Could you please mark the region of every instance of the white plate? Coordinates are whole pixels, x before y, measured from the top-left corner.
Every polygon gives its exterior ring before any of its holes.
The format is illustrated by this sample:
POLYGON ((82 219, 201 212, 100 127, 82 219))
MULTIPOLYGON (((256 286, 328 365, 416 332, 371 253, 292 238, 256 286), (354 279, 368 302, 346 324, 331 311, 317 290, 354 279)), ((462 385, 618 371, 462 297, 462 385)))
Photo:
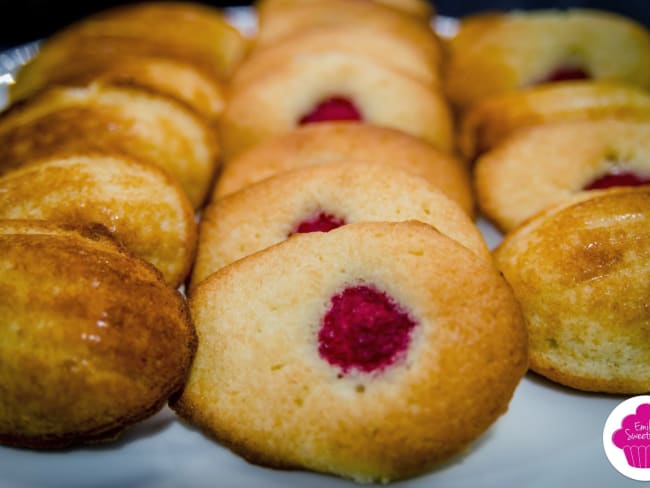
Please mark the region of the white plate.
MULTIPOLYGON (((505 488, 510 487, 569 487, 614 488, 640 485, 616 472, 607 461, 602 444, 602 430, 608 414, 623 398, 577 392, 554 385, 530 373, 521 383, 506 414, 464 454, 423 476, 391 485, 397 487, 459 487, 505 488)), ((277 487, 333 488, 358 485, 333 477, 303 472, 278 471, 251 465, 192 428, 180 422, 170 410, 165 410, 130 429, 119 441, 104 445, 53 452, 40 452, 0 447, 0 487, 14 488, 171 488, 226 487, 230 488, 277 487)), ((0 107, 6 102, 4 84, 11 78, 1 70, 33 51, 34 45, 0 54, 0 107)), ((230 13, 235 23, 250 32, 255 26, 248 9, 231 9, 230 13)), ((499 242, 501 236, 485 221, 478 222, 491 248, 499 242)))

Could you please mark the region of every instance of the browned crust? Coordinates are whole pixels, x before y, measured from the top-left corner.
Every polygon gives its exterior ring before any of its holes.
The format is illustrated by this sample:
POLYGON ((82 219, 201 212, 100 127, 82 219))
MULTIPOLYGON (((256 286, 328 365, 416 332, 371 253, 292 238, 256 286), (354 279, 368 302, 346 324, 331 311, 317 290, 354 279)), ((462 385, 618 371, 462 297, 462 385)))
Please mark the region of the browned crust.
POLYGON ((496 263, 511 285, 522 307, 529 331, 531 369, 555 381, 576 389, 609 393, 637 394, 650 391, 650 350, 647 346, 650 320, 647 300, 649 289, 650 228, 648 214, 650 207, 650 186, 631 188, 615 188, 578 194, 532 217, 506 235, 494 254, 496 263))
POLYGON ((222 82, 213 78, 199 66, 183 60, 166 56, 155 49, 148 50, 143 47, 146 43, 135 43, 140 53, 134 51, 134 41, 106 36, 94 36, 81 42, 77 39, 70 39, 70 45, 60 53, 50 53, 46 45, 37 56, 18 72, 15 84, 11 86, 10 93, 14 102, 28 98, 49 87, 57 85, 74 86, 85 86, 95 81, 100 81, 105 84, 138 86, 172 98, 186 105, 198 114, 215 124, 223 108, 223 91, 222 82))
POLYGON ((196 209, 202 204, 217 169, 219 150, 216 135, 208 123, 183 104, 171 98, 141 87, 133 87, 125 83, 120 86, 109 86, 94 84, 81 88, 54 88, 41 92, 36 96, 12 106, 0 116, 0 175, 42 158, 75 153, 82 156, 89 153, 117 154, 160 167, 178 179, 196 209))
POLYGON ((113 439, 126 427, 151 415, 160 409, 171 395, 182 387, 197 346, 197 337, 186 305, 180 293, 164 284, 158 271, 146 263, 108 244, 99 229, 91 230, 91 234, 100 236, 98 242, 66 229, 57 231, 51 223, 0 221, 0 245, 3 249, 3 263, 11 265, 11 277, 0 278, 4 292, 0 305, 4 311, 1 323, 6 342, 2 355, 4 373, 0 386, 4 393, 0 401, 0 442, 15 446, 42 449, 61 448, 79 444, 113 439), (90 364, 80 373, 71 366, 79 357, 90 364), (92 326, 97 317, 105 319, 107 326, 101 329, 92 326), (20 326, 23 333, 16 335, 8 325, 7 320, 20 326), (92 331, 102 340, 88 342, 83 336, 92 331), (13 297, 11 312, 7 316, 7 301, 13 297), (47 295, 52 286, 56 286, 56 296, 47 295), (97 280, 102 284, 98 287, 91 285, 97 280), (8 371, 20 371, 8 377, 8 371))
POLYGON ((15 218, 51 220, 60 224, 83 226, 98 223, 104 224, 114 237, 140 257, 156 264, 172 286, 178 286, 189 273, 196 253, 197 231, 194 215, 190 203, 177 182, 159 168, 138 163, 127 158, 91 154, 86 155, 44 159, 24 168, 16 170, 0 178, 0 186, 5 197, 0 203, 0 218, 15 218))
POLYGON ((80 71, 88 57, 95 57, 89 63, 97 66, 101 60, 109 63, 123 57, 158 56, 190 64, 215 80, 225 80, 244 55, 248 47, 247 42, 237 30, 228 23, 220 11, 205 5, 187 2, 144 2, 139 4, 116 7, 84 19, 67 27, 46 41, 37 57, 18 73, 16 86, 11 90, 12 98, 22 98, 60 76, 60 71, 71 72, 80 71), (70 63, 78 65, 69 67, 70 63))

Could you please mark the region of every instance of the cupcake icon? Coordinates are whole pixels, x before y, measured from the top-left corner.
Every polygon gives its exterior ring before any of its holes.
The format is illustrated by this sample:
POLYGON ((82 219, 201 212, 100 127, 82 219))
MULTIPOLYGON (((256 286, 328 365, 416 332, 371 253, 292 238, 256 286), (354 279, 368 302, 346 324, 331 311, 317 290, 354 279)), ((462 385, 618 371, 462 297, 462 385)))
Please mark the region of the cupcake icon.
POLYGON ((637 407, 635 413, 624 417, 621 423, 621 427, 613 433, 612 438, 613 444, 624 452, 628 465, 634 468, 650 468, 650 404, 644 403, 637 407))

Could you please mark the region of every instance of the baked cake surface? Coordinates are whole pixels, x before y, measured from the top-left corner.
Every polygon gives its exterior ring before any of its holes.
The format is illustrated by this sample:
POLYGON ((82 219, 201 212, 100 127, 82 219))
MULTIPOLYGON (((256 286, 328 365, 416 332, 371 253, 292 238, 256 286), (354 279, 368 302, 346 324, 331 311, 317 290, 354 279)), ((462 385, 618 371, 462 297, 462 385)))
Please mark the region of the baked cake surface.
POLYGON ((609 12, 585 9, 542 10, 476 14, 461 19, 458 33, 448 41, 449 61, 446 67, 447 91, 454 104, 464 110, 489 97, 540 84, 576 79, 615 81, 645 88, 650 87, 650 34, 643 26, 632 19, 609 12))
POLYGON ((647 339, 650 328, 650 312, 648 308, 648 295, 650 291, 650 187, 620 188, 579 194, 537 215, 509 233, 494 253, 496 264, 510 284, 522 308, 528 329, 530 344, 530 365, 533 370, 559 383, 582 390, 624 394, 640 394, 650 390, 650 350, 647 339))
POLYGON ((158 168, 141 164, 121 156, 88 155, 45 159, 0 177, 0 218, 46 220, 67 224, 86 225, 101 222, 109 232, 132 252, 157 267, 168 282, 175 286, 180 285, 189 272, 195 253, 197 234, 193 211, 189 202, 178 183, 158 168))
POLYGON ((236 260, 284 240, 294 233, 316 231, 326 231, 339 226, 356 222, 417 220, 431 225, 444 234, 458 241, 480 257, 490 260, 490 254, 480 232, 471 219, 459 206, 426 180, 385 165, 345 162, 309 166, 279 174, 222 199, 214 201, 205 209, 200 224, 198 253, 192 275, 193 286, 216 270, 236 260))
POLYGON ((463 155, 470 160, 491 149, 506 137, 519 129, 557 122, 612 119, 646 122, 650 121, 650 97, 645 90, 626 84, 599 81, 569 81, 561 83, 541 85, 488 98, 474 106, 461 121, 458 144, 463 155))
POLYGON ((253 462, 280 467, 296 467, 337 474, 360 481, 386 481, 415 475, 464 448, 506 410, 510 397, 526 369, 526 335, 519 309, 510 290, 491 264, 427 225, 415 222, 391 223, 354 223, 326 233, 299 234, 278 245, 227 266, 200 284, 189 301, 199 338, 197 356, 183 394, 173 407, 185 418, 253 462), (347 319, 344 310, 356 302, 360 308, 347 319), (359 349, 357 340, 373 344, 359 349))
MULTIPOLYGON (((239 31, 229 24, 218 9, 192 2, 143 2, 135 4, 119 6, 83 19, 66 27, 45 41, 36 56, 18 72, 15 83, 10 89, 11 100, 26 99, 45 87, 78 78, 84 73, 99 73, 126 58, 136 60, 151 56, 185 64, 213 81, 226 80, 244 56, 248 48, 248 44, 239 31)), ((158 82, 150 80, 156 87, 158 82)))
POLYGON ((468 214, 472 214, 474 203, 467 169, 461 161, 439 150, 418 138, 397 130, 365 123, 343 122, 324 122, 302 126, 285 134, 272 137, 256 145, 233 159, 223 168, 213 193, 212 200, 222 197, 281 172, 315 164, 342 162, 363 162, 393 166, 426 179, 463 207, 468 214))
POLYGON ((289 58, 276 65, 273 70, 242 85, 231 85, 220 126, 225 161, 229 161, 238 154, 272 136, 287 132, 303 124, 334 120, 354 120, 394 128, 424 139, 443 151, 452 151, 452 122, 448 106, 443 96, 425 84, 395 71, 381 62, 357 54, 340 51, 329 51, 313 57, 289 58), (323 114, 323 104, 332 104, 345 110, 343 116, 316 118, 317 113, 323 114))
POLYGON ((208 123, 180 102, 153 92, 127 86, 110 86, 94 83, 85 87, 58 87, 49 89, 25 101, 12 106, 0 116, 0 174, 45 157, 74 154, 84 156, 90 153, 119 154, 138 161, 159 166, 179 181, 196 209, 203 203, 217 168, 219 149, 215 132, 208 123))
POLYGON ((621 120, 602 120, 556 123, 522 130, 507 138, 499 145, 479 158, 474 169, 474 183, 478 203, 483 213, 503 230, 508 231, 539 211, 579 192, 616 186, 650 184, 650 124, 621 120))
POLYGON ((0 345, 0 443, 28 448, 55 448, 113 439, 127 427, 157 412, 185 380, 196 346, 196 337, 185 302, 177 291, 168 286, 153 267, 127 253, 108 237, 106 230, 97 225, 77 230, 34 221, 2 220, 0 225, 0 333, 3 338, 0 345))

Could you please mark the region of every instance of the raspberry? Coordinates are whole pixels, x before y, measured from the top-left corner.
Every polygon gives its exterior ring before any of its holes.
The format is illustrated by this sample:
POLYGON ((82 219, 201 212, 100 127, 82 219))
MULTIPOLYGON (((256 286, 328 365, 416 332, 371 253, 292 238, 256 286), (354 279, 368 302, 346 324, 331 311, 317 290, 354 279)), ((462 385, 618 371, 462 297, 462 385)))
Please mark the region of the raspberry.
POLYGON ((321 102, 310 112, 300 118, 299 125, 321 122, 332 121, 362 121, 362 116, 360 112, 352 101, 346 98, 340 97, 332 97, 321 102))
POLYGON ((650 177, 643 177, 631 172, 612 172, 599 177, 587 185, 584 189, 589 190, 604 189, 617 186, 638 186, 646 184, 650 184, 650 177))
POLYGON ((331 364, 340 367, 344 374, 353 368, 368 373, 382 370, 395 362, 405 353, 409 345, 411 332, 416 324, 404 311, 385 294, 367 286, 348 287, 341 293, 334 296, 331 301, 331 307, 324 317, 319 334, 319 354, 331 364))
POLYGON ((322 212, 314 218, 301 222, 292 234, 298 233, 323 232, 327 232, 345 224, 345 221, 327 213, 322 212))
POLYGON ((546 82, 551 82, 575 80, 586 80, 591 79, 591 75, 587 71, 582 68, 575 66, 565 65, 567 66, 561 66, 557 68, 552 72, 547 75, 547 77, 540 81, 543 83, 546 82))

